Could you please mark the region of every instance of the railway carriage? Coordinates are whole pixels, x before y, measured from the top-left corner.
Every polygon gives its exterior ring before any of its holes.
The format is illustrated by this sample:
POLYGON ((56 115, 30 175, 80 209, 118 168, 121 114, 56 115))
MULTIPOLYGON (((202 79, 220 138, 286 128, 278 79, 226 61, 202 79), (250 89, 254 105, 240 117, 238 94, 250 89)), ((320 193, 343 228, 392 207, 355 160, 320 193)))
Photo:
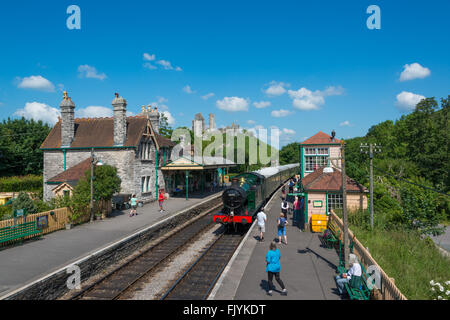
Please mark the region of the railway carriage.
POLYGON ((213 218, 215 222, 225 224, 229 227, 234 227, 235 231, 239 225, 248 225, 252 223, 253 217, 266 202, 275 191, 286 181, 295 175, 299 172, 299 164, 290 164, 281 166, 264 168, 257 171, 244 173, 232 178, 232 185, 223 191, 222 195, 223 207, 222 212, 216 214, 213 218))

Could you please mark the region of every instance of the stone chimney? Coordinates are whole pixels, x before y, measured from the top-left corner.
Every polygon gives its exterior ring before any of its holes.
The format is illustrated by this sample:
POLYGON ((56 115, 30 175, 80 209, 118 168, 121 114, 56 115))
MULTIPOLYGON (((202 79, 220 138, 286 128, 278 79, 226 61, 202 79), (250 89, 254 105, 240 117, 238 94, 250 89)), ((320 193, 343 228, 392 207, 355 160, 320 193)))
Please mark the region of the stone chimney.
POLYGON ((150 104, 148 107, 148 116, 150 120, 153 130, 157 133, 159 133, 159 127, 160 115, 158 111, 158 107, 157 109, 156 105, 152 111, 150 104))
POLYGON ((212 131, 216 130, 215 129, 215 118, 214 114, 210 113, 209 116, 209 129, 212 131))
POLYGON ((63 100, 60 105, 61 113, 61 147, 70 147, 71 144, 74 138, 75 125, 74 124, 74 113, 75 105, 73 101, 68 96, 66 91, 64 91, 63 96, 63 100))
POLYGON ((120 97, 118 93, 115 93, 115 98, 112 103, 113 107, 114 117, 114 146, 123 146, 126 140, 127 123, 126 114, 126 109, 127 103, 124 98, 120 97))

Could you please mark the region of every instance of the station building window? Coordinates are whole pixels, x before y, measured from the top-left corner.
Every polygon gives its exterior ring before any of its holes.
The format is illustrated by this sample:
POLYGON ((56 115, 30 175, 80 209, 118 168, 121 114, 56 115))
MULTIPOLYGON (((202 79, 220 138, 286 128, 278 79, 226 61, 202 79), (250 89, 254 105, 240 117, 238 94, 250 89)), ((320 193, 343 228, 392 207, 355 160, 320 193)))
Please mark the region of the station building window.
POLYGON ((329 152, 329 148, 305 148, 305 171, 308 172, 312 172, 321 167, 328 165, 329 152))
POLYGON ((342 209, 343 207, 343 199, 342 194, 328 194, 327 197, 327 201, 329 210, 334 209, 342 209))

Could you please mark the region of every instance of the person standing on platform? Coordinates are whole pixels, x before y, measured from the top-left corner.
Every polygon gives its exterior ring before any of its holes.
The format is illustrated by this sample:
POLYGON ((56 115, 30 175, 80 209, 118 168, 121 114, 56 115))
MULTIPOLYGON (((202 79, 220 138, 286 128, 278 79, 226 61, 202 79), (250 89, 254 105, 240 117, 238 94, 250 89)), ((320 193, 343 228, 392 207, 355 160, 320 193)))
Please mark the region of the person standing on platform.
POLYGON ((264 214, 264 209, 260 209, 262 210, 257 214, 257 220, 258 226, 260 233, 259 241, 261 242, 264 241, 265 223, 267 221, 267 217, 265 213, 264 214))
POLYGON ((166 198, 164 194, 164 190, 162 189, 160 189, 159 192, 158 200, 161 214, 164 211, 163 206, 164 200, 166 200, 166 198))
POLYGON ((274 289, 273 280, 274 275, 276 280, 282 289, 281 295, 287 295, 287 291, 285 287, 283 282, 280 277, 281 266, 280 262, 281 254, 274 241, 270 244, 270 248, 266 255, 266 260, 267 264, 266 267, 266 271, 268 274, 268 279, 269 289, 267 294, 271 296, 274 289))
POLYGON ((288 212, 289 208, 289 205, 287 201, 285 200, 283 200, 281 204, 281 210, 285 217, 286 219, 287 217, 288 212))
POLYGON ((133 194, 130 200, 131 210, 129 216, 130 217, 135 216, 133 215, 138 215, 137 212, 137 199, 135 194, 133 194))
POLYGON ((296 197, 295 195, 295 200, 293 206, 293 212, 294 210, 293 219, 294 223, 296 223, 298 222, 300 206, 300 202, 297 195, 296 197))
POLYGON ((281 236, 283 236, 285 241, 286 242, 284 242, 287 246, 286 224, 287 226, 288 222, 283 213, 280 213, 280 216, 278 220, 278 239, 279 243, 282 243, 281 238, 281 236))
POLYGON ((285 186, 283 186, 281 191, 282 193, 282 200, 286 200, 286 190, 285 186))

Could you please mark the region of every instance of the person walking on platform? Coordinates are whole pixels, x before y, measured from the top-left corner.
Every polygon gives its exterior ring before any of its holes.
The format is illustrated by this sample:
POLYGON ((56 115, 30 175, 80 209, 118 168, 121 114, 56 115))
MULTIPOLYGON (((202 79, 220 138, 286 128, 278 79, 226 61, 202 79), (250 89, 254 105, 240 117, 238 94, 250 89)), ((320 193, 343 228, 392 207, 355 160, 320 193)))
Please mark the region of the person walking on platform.
POLYGON ((285 217, 286 219, 287 217, 288 212, 289 208, 289 205, 287 201, 286 200, 282 200, 281 206, 281 210, 285 217))
POLYGON ((281 238, 281 236, 283 236, 285 241, 286 242, 284 242, 287 246, 286 224, 287 226, 288 222, 283 213, 281 211, 280 216, 277 222, 278 222, 278 242, 281 243, 282 243, 281 238))
POLYGON ((274 241, 270 244, 270 248, 266 255, 266 263, 267 261, 266 271, 268 274, 268 279, 269 289, 267 294, 271 296, 274 289, 273 280, 274 275, 276 280, 282 289, 281 295, 287 295, 287 291, 285 287, 283 282, 280 277, 281 266, 280 262, 281 254, 274 241))
POLYGON ((130 217, 135 216, 133 215, 138 215, 137 212, 137 199, 135 194, 133 194, 130 200, 131 208, 131 210, 129 216, 130 217))
POLYGON ((259 241, 261 242, 264 241, 265 223, 267 221, 267 217, 265 213, 264 214, 264 209, 260 209, 262 210, 257 214, 257 220, 258 226, 260 233, 259 241))
POLYGON ((282 200, 286 200, 286 190, 285 186, 283 186, 281 191, 282 195, 282 200))
POLYGON ((164 210, 165 211, 163 208, 163 203, 165 199, 166 201, 166 198, 164 194, 164 190, 160 189, 159 192, 158 200, 161 214, 164 210))

